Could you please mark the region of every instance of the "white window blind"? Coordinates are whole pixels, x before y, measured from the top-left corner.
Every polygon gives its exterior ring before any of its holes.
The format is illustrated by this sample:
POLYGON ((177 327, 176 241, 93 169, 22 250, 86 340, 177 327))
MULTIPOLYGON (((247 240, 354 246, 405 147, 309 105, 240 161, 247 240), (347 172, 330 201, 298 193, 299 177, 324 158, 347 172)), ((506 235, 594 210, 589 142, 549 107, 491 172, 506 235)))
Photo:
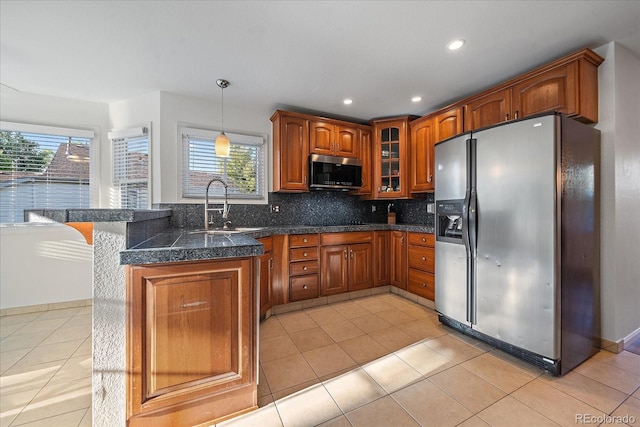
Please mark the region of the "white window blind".
MULTIPOLYGON (((200 129, 182 128, 182 198, 204 198, 206 187, 211 178, 222 178, 228 185, 228 198, 233 199, 264 199, 266 191, 265 164, 266 160, 264 137, 237 133, 226 133, 231 143, 231 149, 229 158, 222 158, 215 155, 215 139, 219 133, 200 129)), ((209 197, 221 197, 225 194, 223 186, 217 184, 210 187, 209 197)))
POLYGON ((123 137, 112 138, 117 133, 110 133, 113 150, 113 184, 110 205, 113 208, 144 209, 149 208, 149 139, 147 133, 147 128, 137 128, 127 132, 119 132, 123 137))
POLYGON ((90 161, 93 132, 89 131, 25 125, 2 122, 0 128, 0 222, 5 223, 24 222, 24 209, 90 208, 91 201, 90 190, 91 184, 90 161), (30 130, 41 130, 54 133, 37 133, 30 130), (30 131, 20 131, 21 127, 30 131))

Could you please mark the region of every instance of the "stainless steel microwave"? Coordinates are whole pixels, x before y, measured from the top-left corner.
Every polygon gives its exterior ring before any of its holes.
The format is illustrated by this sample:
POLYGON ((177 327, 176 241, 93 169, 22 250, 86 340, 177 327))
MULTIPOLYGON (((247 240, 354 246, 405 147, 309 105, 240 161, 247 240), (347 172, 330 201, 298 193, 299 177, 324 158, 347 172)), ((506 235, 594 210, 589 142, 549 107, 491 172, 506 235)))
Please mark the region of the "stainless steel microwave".
POLYGON ((356 189, 361 188, 362 182, 362 164, 360 160, 352 158, 346 158, 313 154, 309 157, 310 165, 309 172, 310 170, 309 189, 347 190, 356 189))

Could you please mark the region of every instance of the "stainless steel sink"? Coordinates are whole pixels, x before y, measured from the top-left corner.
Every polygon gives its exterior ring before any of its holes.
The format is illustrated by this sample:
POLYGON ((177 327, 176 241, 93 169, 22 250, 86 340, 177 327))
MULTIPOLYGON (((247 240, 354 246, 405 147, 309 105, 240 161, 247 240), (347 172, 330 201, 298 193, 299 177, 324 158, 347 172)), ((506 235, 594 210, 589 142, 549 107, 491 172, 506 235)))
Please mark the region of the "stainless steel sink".
POLYGON ((201 230, 191 231, 190 234, 199 234, 222 235, 226 235, 256 231, 263 229, 265 227, 236 227, 227 229, 219 228, 211 228, 208 230, 201 230))

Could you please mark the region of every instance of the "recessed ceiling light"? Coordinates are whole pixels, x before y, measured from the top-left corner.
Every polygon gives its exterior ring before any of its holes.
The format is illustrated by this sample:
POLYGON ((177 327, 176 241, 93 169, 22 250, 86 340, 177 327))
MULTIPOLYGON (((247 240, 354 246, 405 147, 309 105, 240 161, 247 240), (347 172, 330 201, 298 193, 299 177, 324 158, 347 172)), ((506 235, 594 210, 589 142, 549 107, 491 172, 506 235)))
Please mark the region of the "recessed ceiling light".
POLYGON ((449 43, 447 46, 449 50, 456 50, 460 48, 464 45, 465 41, 461 39, 457 39, 459 40, 455 40, 449 43))
POLYGON ((344 99, 343 102, 345 105, 349 105, 353 103, 353 100, 351 99, 344 99))
POLYGON ((422 99, 422 97, 418 96, 416 96, 412 98, 411 101, 414 102, 420 102, 422 99))

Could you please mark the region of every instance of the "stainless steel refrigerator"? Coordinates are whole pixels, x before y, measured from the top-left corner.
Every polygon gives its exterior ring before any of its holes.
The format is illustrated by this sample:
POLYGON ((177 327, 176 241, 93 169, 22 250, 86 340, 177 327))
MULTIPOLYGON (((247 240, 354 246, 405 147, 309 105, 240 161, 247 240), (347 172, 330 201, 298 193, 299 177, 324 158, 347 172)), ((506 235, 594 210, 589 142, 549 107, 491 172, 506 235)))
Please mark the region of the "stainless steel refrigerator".
POLYGON ((550 113, 479 130, 440 142, 435 146, 436 184, 435 304, 441 322, 489 343, 557 375, 562 375, 598 351, 600 344, 599 172, 600 156, 600 134, 598 130, 556 113, 550 113))

